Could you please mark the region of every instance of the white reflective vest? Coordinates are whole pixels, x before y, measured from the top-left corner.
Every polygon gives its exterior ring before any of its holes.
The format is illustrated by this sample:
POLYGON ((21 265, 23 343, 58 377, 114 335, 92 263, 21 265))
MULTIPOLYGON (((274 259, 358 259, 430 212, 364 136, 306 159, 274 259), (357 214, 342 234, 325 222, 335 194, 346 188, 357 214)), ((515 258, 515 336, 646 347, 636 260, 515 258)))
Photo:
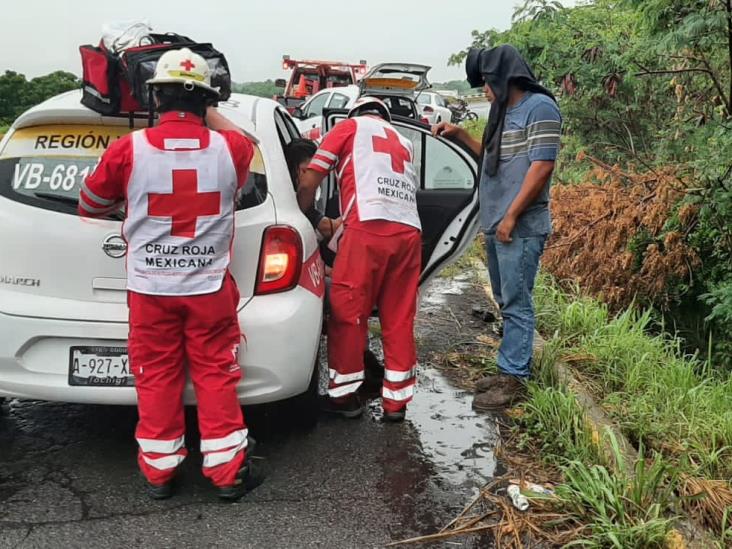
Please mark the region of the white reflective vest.
POLYGON ((412 143, 387 122, 375 117, 364 116, 356 118, 357 130, 354 137, 352 159, 355 183, 356 201, 360 221, 383 220, 405 224, 421 230, 421 225, 417 208, 416 193, 419 186, 419 179, 413 163, 414 154, 412 143))
POLYGON ((133 133, 133 164, 127 188, 127 215, 123 228, 123 234, 128 244, 127 265, 127 289, 143 294, 177 296, 198 295, 217 292, 221 287, 230 262, 230 252, 234 231, 234 201, 237 190, 237 176, 235 167, 225 139, 216 132, 210 132, 210 142, 208 148, 195 150, 199 140, 166 140, 165 146, 175 150, 161 150, 150 144, 143 129, 133 133))

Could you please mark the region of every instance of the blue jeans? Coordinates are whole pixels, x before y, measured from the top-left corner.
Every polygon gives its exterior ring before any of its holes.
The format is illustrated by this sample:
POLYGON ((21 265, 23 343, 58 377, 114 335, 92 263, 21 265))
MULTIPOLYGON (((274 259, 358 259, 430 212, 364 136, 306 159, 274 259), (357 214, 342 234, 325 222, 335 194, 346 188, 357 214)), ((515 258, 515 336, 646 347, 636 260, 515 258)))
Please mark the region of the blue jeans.
POLYGON ((511 243, 503 243, 497 240, 495 234, 486 234, 487 263, 493 294, 503 318, 503 338, 499 349, 497 362, 499 370, 503 373, 525 378, 530 376, 535 323, 532 294, 540 258, 544 250, 546 236, 519 237, 514 235, 511 243))

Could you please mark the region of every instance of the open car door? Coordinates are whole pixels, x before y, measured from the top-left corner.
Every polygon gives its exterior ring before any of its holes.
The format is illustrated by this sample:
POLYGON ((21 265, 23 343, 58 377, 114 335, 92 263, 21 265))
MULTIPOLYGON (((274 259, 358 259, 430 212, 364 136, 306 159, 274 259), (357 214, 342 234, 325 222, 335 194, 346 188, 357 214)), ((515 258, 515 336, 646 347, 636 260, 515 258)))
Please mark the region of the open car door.
MULTIPOLYGON (((399 132, 413 143, 415 156, 414 161, 420 184, 417 193, 418 210, 422 226, 422 274, 419 285, 425 284, 443 268, 457 260, 470 244, 477 233, 479 222, 478 210, 477 159, 471 151, 460 144, 441 137, 432 136, 428 127, 408 118, 394 117, 392 123, 399 132)), ((337 217, 339 212, 337 185, 333 173, 324 181, 318 205, 330 216, 337 217)), ((348 116, 345 110, 331 110, 324 113, 326 131, 348 116)))

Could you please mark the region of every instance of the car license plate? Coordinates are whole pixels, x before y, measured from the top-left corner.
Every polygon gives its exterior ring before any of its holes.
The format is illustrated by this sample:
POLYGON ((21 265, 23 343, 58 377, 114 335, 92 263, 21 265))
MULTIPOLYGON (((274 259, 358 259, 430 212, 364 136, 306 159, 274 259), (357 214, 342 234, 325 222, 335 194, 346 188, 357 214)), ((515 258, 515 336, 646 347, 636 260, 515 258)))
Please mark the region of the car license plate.
POLYGON ((127 347, 87 346, 72 346, 70 350, 69 379, 69 386, 98 386, 129 387, 134 386, 134 378, 130 369, 130 366, 127 347))

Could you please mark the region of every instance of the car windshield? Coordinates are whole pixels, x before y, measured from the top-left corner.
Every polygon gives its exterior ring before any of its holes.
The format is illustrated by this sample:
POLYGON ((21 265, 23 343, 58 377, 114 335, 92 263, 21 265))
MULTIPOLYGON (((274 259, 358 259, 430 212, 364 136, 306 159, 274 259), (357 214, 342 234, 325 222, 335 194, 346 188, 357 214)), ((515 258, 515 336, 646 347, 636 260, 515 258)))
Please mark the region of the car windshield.
MULTIPOLYGON (((98 128, 91 126, 46 126, 18 130, 13 135, 0 155, 0 195, 15 201, 45 209, 76 215, 79 194, 82 183, 94 170, 104 149, 114 140, 129 132, 126 127, 110 128, 98 128)), ((267 183, 261 151, 257 146, 250 168, 250 176, 237 199, 237 209, 243 209, 261 204, 267 197, 267 183)), ((113 218, 120 217, 116 213, 113 218)))
POLYGON ((420 94, 417 98, 417 103, 421 105, 427 105, 431 104, 431 96, 428 94, 422 93, 424 94, 420 94))

